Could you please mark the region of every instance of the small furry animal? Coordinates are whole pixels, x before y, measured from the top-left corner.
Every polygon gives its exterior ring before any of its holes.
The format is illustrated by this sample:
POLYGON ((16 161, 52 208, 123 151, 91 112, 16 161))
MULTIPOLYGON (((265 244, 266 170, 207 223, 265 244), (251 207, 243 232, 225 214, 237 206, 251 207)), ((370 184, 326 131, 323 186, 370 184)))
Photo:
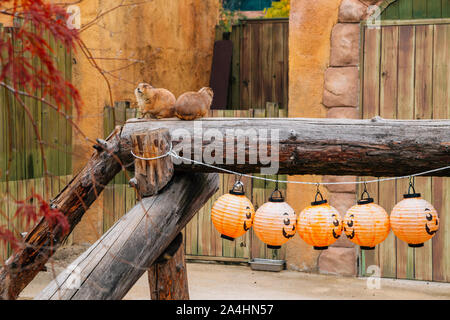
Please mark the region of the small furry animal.
POLYGON ((153 88, 150 84, 144 83, 140 83, 135 90, 135 95, 137 100, 138 108, 141 113, 143 118, 154 118, 158 119, 165 118, 170 118, 175 116, 174 111, 174 107, 176 100, 175 96, 168 90, 163 88, 153 88))
POLYGON ((179 96, 175 104, 175 115, 179 118, 183 120, 192 120, 203 117, 207 114, 210 109, 211 104, 213 99, 213 90, 208 87, 203 87, 197 92, 187 92, 179 96))

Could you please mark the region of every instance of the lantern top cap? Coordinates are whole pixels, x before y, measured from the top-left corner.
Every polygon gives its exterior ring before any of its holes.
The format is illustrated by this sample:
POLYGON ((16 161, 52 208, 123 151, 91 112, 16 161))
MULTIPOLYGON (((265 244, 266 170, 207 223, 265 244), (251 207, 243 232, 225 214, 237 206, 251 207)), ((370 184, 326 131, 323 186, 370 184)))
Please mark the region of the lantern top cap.
POLYGON ((327 202, 327 200, 323 199, 322 200, 316 201, 311 202, 311 205, 314 206, 320 205, 322 204, 326 204, 327 202))
POLYGON ((357 203, 359 205, 369 204, 374 202, 374 199, 372 198, 363 198, 365 199, 358 200, 357 203))
POLYGON ((236 181, 233 187, 229 192, 230 194, 235 195, 245 195, 245 192, 243 183, 239 180, 237 181, 236 181))
POLYGON ((272 193, 270 197, 269 198, 269 202, 276 202, 278 203, 285 202, 284 198, 280 190, 279 189, 275 189, 272 193), (274 195, 277 191, 279 194, 278 198, 277 196, 276 198, 274 195))
POLYGON ((409 194, 410 193, 406 194, 403 195, 404 199, 413 198, 420 198, 421 196, 421 194, 419 193, 415 193, 409 194))

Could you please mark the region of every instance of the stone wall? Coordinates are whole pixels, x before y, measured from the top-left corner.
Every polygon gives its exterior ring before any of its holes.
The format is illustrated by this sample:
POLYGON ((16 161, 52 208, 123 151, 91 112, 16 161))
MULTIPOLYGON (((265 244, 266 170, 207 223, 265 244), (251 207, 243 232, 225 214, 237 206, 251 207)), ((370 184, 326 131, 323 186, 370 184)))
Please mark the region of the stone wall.
MULTIPOLYGON (((289 55, 290 71, 289 77, 289 117, 298 117, 359 118, 359 47, 360 31, 359 22, 367 16, 369 6, 379 1, 348 0, 336 1, 319 0, 314 2, 304 1, 296 1, 291 4, 289 55)), ((287 244, 287 264, 290 269, 305 271, 352 276, 357 275, 357 262, 358 248, 343 235, 325 251, 315 251, 297 236, 287 244)), ((355 185, 332 185, 326 187, 323 194, 342 215, 356 202, 355 185)), ((314 187, 288 185, 288 200, 298 213, 308 205, 314 194, 314 187)), ((342 176, 305 176, 291 178, 292 180, 326 182, 353 181, 356 177, 342 176)))
MULTIPOLYGON (((317 118, 326 117, 327 110, 322 104, 324 85, 324 74, 329 64, 330 54, 330 43, 331 31, 338 18, 339 1, 333 0, 318 0, 314 1, 292 1, 289 25, 289 117, 306 117, 317 118)), ((318 271, 318 260, 320 253, 304 242, 298 234, 286 244, 286 253, 287 267, 294 270, 312 272, 318 271)), ((297 213, 311 203, 315 193, 315 186, 289 184, 287 190, 287 200, 297 213)), ((307 175, 288 177, 292 180, 303 181, 321 181, 321 177, 307 175)), ((322 191, 324 198, 328 197, 326 188, 322 191)))

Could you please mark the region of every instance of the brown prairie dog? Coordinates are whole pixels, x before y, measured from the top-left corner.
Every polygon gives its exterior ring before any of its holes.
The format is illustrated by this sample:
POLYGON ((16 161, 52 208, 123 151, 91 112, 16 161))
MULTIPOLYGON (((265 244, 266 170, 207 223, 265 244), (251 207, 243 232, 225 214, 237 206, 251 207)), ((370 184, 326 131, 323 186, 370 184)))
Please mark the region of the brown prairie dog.
POLYGON ((177 100, 175 106, 175 115, 179 118, 183 120, 192 120, 203 117, 207 114, 210 109, 213 97, 213 90, 208 87, 203 87, 197 92, 187 92, 181 95, 177 100))
POLYGON ((137 100, 138 108, 144 118, 170 118, 175 116, 174 111, 174 107, 176 100, 175 96, 168 90, 163 88, 153 88, 150 84, 144 83, 140 83, 135 90, 135 95, 137 100))

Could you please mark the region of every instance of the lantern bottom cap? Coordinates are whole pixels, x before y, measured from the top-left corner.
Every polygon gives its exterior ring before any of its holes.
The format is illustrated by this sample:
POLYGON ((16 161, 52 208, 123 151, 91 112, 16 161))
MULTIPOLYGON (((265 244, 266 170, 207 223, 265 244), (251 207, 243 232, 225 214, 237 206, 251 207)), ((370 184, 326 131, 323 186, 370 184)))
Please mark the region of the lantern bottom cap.
POLYGON ((270 249, 279 249, 282 247, 280 246, 276 246, 268 245, 266 246, 270 249))
POLYGON ((230 241, 234 241, 234 238, 227 236, 222 234, 221 237, 222 238, 230 241))
POLYGON ((423 247, 424 245, 424 243, 420 243, 418 244, 408 244, 408 246, 414 248, 423 247))
POLYGON ((324 250, 328 249, 328 246, 314 246, 314 248, 313 246, 314 250, 324 250))
POLYGON ((359 247, 363 250, 373 250, 376 248, 374 247, 365 246, 361 246, 359 247))

